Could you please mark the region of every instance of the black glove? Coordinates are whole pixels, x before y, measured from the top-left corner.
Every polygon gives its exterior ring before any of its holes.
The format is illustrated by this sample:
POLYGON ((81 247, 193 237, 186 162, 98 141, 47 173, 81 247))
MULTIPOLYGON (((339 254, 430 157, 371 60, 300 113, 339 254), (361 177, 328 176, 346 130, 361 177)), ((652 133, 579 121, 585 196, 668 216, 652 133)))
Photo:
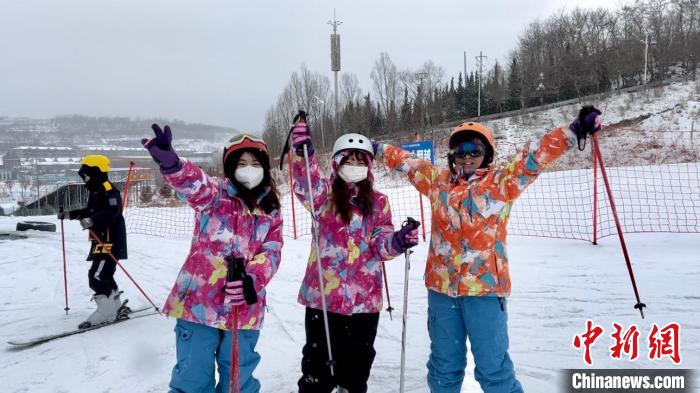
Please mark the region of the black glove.
MULTIPOLYGON (((226 258, 228 271, 227 274, 227 282, 243 281, 243 293, 246 303, 250 305, 257 303, 258 300, 256 291, 254 285, 253 278, 245 272, 244 259, 230 256, 226 258)), ((224 292, 226 292, 226 287, 225 285, 224 292)))
POLYGON ((60 220, 68 219, 69 220, 73 220, 83 218, 81 217, 83 210, 84 209, 79 209, 77 210, 66 211, 60 210, 57 214, 57 218, 60 220))

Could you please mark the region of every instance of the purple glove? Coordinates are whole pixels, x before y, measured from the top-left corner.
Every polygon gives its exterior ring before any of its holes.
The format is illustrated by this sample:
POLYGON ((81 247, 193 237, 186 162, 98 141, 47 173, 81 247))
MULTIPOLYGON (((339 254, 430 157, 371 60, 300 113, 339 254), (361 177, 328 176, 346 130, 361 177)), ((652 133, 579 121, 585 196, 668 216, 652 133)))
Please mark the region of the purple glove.
POLYGON ((409 249, 417 245, 419 241, 418 238, 418 227, 420 224, 418 221, 412 220, 404 224, 399 231, 395 232, 392 238, 391 244, 393 249, 397 252, 401 253, 405 252, 409 249))
POLYGON ((243 287, 243 280, 238 280, 236 281, 227 282, 224 289, 225 296, 224 299, 224 304, 232 306, 241 306, 246 304, 243 287))
POLYGON ((601 111, 593 106, 584 106, 580 111, 578 116, 569 126, 570 130, 576 134, 579 139, 584 138, 589 134, 593 134, 601 129, 601 111))
POLYGON ((173 149, 171 144, 172 140, 172 135, 170 127, 166 125, 163 131, 158 124, 153 124, 152 128, 156 137, 150 139, 145 138, 141 140, 142 145, 146 148, 153 159, 159 166, 162 174, 166 175, 174 173, 180 170, 182 167, 179 157, 173 149))
POLYGON ((292 143, 297 155, 303 156, 303 147, 306 143, 308 155, 313 155, 314 151, 315 151, 311 140, 311 133, 310 129, 303 119, 297 122, 294 126, 292 132, 292 143))
POLYGON ((373 141, 372 144, 373 154, 376 158, 378 152, 381 148, 381 144, 377 143, 373 141))

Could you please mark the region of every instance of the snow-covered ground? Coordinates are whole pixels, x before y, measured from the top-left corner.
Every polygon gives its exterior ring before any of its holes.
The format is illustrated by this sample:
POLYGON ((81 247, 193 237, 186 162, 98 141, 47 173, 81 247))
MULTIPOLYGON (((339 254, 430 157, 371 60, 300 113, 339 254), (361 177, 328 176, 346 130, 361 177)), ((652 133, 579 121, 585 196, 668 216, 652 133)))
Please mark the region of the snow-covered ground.
MULTIPOLYGON (((681 368, 697 368, 700 364, 700 318, 697 314, 700 298, 697 287, 700 277, 699 234, 642 234, 626 236, 642 299, 648 306, 645 320, 632 308, 635 302, 617 237, 607 237, 594 246, 582 241, 510 236, 509 247, 514 292, 509 302, 511 355, 524 388, 529 392, 556 392, 559 369, 585 367, 582 353, 571 346, 573 335, 584 333, 586 318, 605 328, 605 333, 593 347, 594 368, 673 368, 669 358, 653 361, 647 360, 647 337, 653 322, 661 326, 677 321, 681 326, 681 368), (640 327, 640 359, 634 362, 610 359, 607 348, 611 345, 612 321, 627 327, 634 323, 640 327)), ((158 316, 151 316, 18 351, 5 346, 0 357, 0 378, 3 392, 165 392, 175 359, 174 320, 158 316)), ((0 342, 72 328, 93 309, 87 284, 86 237, 76 222, 65 222, 70 312, 65 316, 60 233, 26 231, 27 240, 0 240, 0 342)), ((258 348, 263 360, 256 372, 265 392, 294 392, 300 373, 301 349, 304 341, 303 308, 295 302, 310 246, 309 236, 294 240, 286 238, 281 265, 267 292, 269 308, 258 348)), ((161 307, 188 251, 189 237, 129 236, 129 259, 123 264, 152 298, 161 307)), ((383 312, 376 343, 377 354, 370 381, 370 392, 389 392, 398 390, 401 330, 403 258, 387 263, 394 316, 393 321, 383 312)), ((426 327, 426 293, 422 279, 427 247, 421 242, 412 258, 408 312, 407 392, 428 392, 425 381, 429 341, 426 327)), ((116 278, 134 306, 148 304, 120 271, 116 278)), ((472 376, 473 362, 470 356, 464 392, 481 391, 472 376)), ((0 217, 0 232, 13 230, 18 218, 0 217)), ((51 216, 40 219, 55 222, 51 216)))
MULTIPOLYGON (((583 241, 510 236, 508 249, 514 290, 509 302, 511 355, 526 392, 555 392, 560 368, 586 368, 581 351, 572 348, 573 335, 584 333, 587 318, 606 329, 593 349, 594 368, 673 368, 669 359, 648 361, 647 337, 653 323, 663 326, 673 321, 681 324, 681 368, 700 367, 700 318, 697 314, 700 298, 697 287, 700 277, 700 234, 628 234, 626 238, 642 299, 648 306, 646 319, 640 319, 617 236, 607 236, 595 246, 583 241), (613 321, 627 327, 636 323, 640 330, 640 359, 634 362, 609 358, 613 321)), ((175 358, 173 319, 151 316, 18 351, 4 348, 0 357, 1 392, 165 392, 175 358)), ((93 308, 87 283, 87 237, 76 222, 66 222, 70 313, 65 316, 60 233, 26 232, 27 240, 0 240, 0 345, 13 338, 42 335, 75 327, 93 308)), ((296 392, 303 341, 303 307, 295 302, 310 247, 310 237, 304 236, 295 241, 286 236, 282 264, 268 291, 269 310, 258 347, 263 359, 257 371, 265 392, 296 392)), ((627 204, 632 214, 643 207, 644 219, 668 219, 668 215, 650 215, 637 184, 642 178, 670 209, 681 215, 689 231, 697 231, 698 169, 669 171, 648 165, 669 163, 660 152, 665 146, 651 140, 637 143, 633 130, 619 131, 612 137, 601 137, 601 145, 615 189, 640 200, 627 203, 623 196, 617 196, 624 224, 627 204), (614 169, 630 165, 645 165, 645 170, 614 169)), ((129 237, 129 259, 123 264, 157 304, 161 307, 188 252, 191 213, 188 208, 127 209, 127 220, 133 232, 160 233, 160 237, 131 233, 129 237)), ((624 127, 681 131, 699 127, 700 83, 688 82, 638 93, 612 96, 599 102, 606 124, 624 123, 624 127)), ((533 211, 541 224, 554 214, 566 230, 576 226, 589 233, 590 172, 584 170, 572 181, 572 172, 556 172, 542 176, 514 207, 510 232, 528 233, 535 224, 523 212, 533 211), (564 198, 560 187, 568 187, 587 200, 584 207, 579 199, 564 198), (543 203, 541 193, 550 203, 543 203)), ((389 392, 398 390, 401 331, 403 260, 398 259, 387 264, 394 318, 382 313, 376 344, 377 354, 370 382, 370 392, 389 392)), ((411 260, 408 325, 407 386, 408 392, 427 392, 425 378, 429 344, 426 326, 426 293, 422 278, 428 245, 421 242, 411 260)), ((555 126, 568 123, 578 110, 577 104, 488 123, 504 139, 499 139, 499 152, 504 158, 515 152, 514 146, 555 126)), ((409 214, 419 218, 417 194, 401 179, 399 188, 381 184, 391 197, 396 224, 409 214)), ((148 304, 121 271, 116 277, 134 307, 148 304)), ((591 153, 569 153, 559 169, 584 167, 591 153)), ((473 362, 470 356, 464 392, 481 391, 472 376, 473 362)), ((0 232, 13 230, 18 218, 0 217, 0 232)), ((21 191, 15 183, 12 194, 0 195, 0 201, 13 205, 21 191)), ((289 194, 284 196, 286 235, 291 225, 289 194)), ((299 236, 308 233, 308 215, 299 214, 299 236)), ((654 138, 656 134, 689 137, 690 133, 675 134, 651 133, 643 137, 654 138)), ((695 140, 690 151, 700 150, 700 141, 695 140)), ((607 210, 600 184, 602 210, 607 210)), ((444 165, 444 154, 437 155, 439 165, 444 165)), ((55 222, 53 217, 37 218, 55 222)), ((682 168, 697 168, 697 163, 682 168)), ((679 141, 687 146, 690 140, 679 141)))

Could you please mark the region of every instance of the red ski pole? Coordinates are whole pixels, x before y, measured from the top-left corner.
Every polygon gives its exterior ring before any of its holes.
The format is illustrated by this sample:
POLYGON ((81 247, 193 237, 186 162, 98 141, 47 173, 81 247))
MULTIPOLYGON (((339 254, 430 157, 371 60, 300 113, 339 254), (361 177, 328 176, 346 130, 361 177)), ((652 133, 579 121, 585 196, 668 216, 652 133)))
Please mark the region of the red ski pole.
MULTIPOLYGON (((63 260, 63 267, 64 287, 65 307, 64 309, 67 315, 68 314, 69 308, 68 302, 67 287, 67 269, 66 264, 65 241, 64 224, 64 220, 62 217, 60 221, 61 231, 62 254, 63 260)), ((59 213, 63 213, 63 207, 59 208, 59 213)))
POLYGON ((231 359, 229 387, 229 393, 240 393, 240 379, 239 370, 238 347, 238 306, 233 306, 232 325, 231 331, 232 337, 231 359))
POLYGON ((622 229, 618 216, 612 192, 601 153, 599 147, 597 135, 594 133, 592 136, 593 146, 604 182, 617 230, 621 246, 624 256, 633 288, 637 303, 634 308, 639 310, 642 318, 644 318, 644 314, 643 309, 647 306, 641 302, 639 293, 637 287, 635 278, 632 267, 631 262, 627 249, 622 229))
MULTIPOLYGON (((229 393, 240 393, 240 387, 239 365, 238 352, 238 314, 239 308, 237 305, 232 308, 231 338, 232 342, 231 349, 231 361, 229 373, 229 393)), ((241 265, 237 266, 236 263, 237 262, 236 258, 229 257, 226 259, 227 263, 227 283, 236 281, 242 278, 237 270, 237 267, 243 269, 242 262, 240 260, 241 265)))
POLYGON ((135 166, 135 162, 131 160, 129 167, 124 187, 124 194, 122 200, 122 208, 123 212, 125 210, 127 205, 129 188, 133 171, 135 166))
POLYGON ((154 308, 158 313, 162 315, 161 311, 159 309, 145 292, 123 266, 118 260, 104 244, 96 234, 90 229, 88 229, 91 238, 98 242, 104 252, 106 252, 132 282, 137 288, 144 296, 154 308))

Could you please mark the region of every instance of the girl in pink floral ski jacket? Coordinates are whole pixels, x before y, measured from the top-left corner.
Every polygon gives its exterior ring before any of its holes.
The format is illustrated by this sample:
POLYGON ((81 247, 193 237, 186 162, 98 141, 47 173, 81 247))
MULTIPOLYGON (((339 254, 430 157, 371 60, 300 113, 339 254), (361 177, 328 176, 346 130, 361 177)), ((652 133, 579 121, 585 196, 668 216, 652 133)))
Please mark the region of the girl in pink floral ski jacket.
POLYGON ((190 252, 178 276, 164 307, 165 314, 176 318, 177 364, 173 370, 170 386, 172 392, 214 391, 214 360, 218 364, 219 382, 216 391, 228 390, 233 312, 238 309, 239 370, 241 393, 253 393, 260 391, 260 384, 252 374, 260 358, 255 349, 263 319, 265 304, 265 288, 279 267, 282 244, 282 222, 275 185, 271 177, 266 145, 258 138, 243 134, 232 138, 224 151, 224 170, 226 178, 209 177, 195 164, 178 158, 171 145, 171 133, 168 125, 163 132, 158 125, 153 125, 156 138, 142 141, 160 167, 165 179, 188 203, 195 211, 195 225, 190 252), (244 267, 244 277, 233 281, 227 280, 228 258, 236 258, 244 267))
POLYGON ((370 170, 373 152, 369 139, 359 134, 345 134, 336 141, 333 153, 332 173, 328 180, 321 177, 311 141, 309 129, 302 118, 293 128, 293 138, 296 154, 293 160, 294 193, 309 211, 312 202, 317 216, 318 234, 311 242, 318 241, 324 288, 321 294, 318 269, 319 258, 313 245, 298 300, 306 309, 306 344, 303 349, 302 376, 298 382, 300 393, 307 392, 329 391, 337 385, 351 392, 366 392, 370 370, 375 354, 373 346, 382 304, 382 262, 404 253, 408 247, 417 244, 417 231, 410 228, 394 233, 388 197, 372 188, 373 179, 370 170), (330 342, 335 364, 333 378, 330 374, 322 310, 322 295, 327 306, 330 342), (309 200, 309 188, 303 151, 305 145, 308 153, 313 202, 309 200))

